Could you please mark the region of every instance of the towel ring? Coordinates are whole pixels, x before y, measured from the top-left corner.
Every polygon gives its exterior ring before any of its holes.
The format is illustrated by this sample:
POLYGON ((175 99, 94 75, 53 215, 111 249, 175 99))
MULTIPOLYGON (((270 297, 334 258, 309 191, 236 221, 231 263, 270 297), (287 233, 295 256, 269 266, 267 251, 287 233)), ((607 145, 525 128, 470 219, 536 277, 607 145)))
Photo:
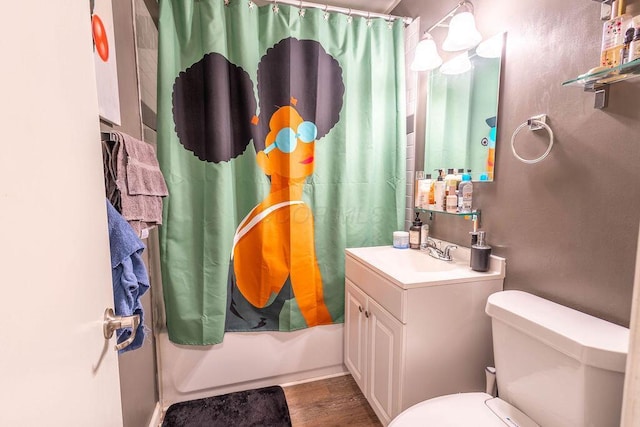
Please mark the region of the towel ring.
POLYGON ((511 148, 514 155, 518 160, 528 164, 532 164, 540 162, 548 156, 552 148, 554 141, 554 135, 552 130, 546 123, 546 115, 540 115, 529 119, 516 128, 511 139, 511 148), (549 135, 549 144, 546 151, 539 157, 534 159, 526 159, 517 154, 514 144, 517 135, 525 126, 529 126, 530 130, 538 130, 544 128, 546 129, 549 135))

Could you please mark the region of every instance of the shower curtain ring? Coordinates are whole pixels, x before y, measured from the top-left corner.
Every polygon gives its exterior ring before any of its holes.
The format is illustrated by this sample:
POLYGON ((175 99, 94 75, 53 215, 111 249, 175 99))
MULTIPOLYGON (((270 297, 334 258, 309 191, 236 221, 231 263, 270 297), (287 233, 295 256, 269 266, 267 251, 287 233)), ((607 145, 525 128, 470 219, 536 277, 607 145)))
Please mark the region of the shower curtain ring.
POLYGON ((347 19, 347 23, 350 24, 352 22, 353 18, 351 14, 352 14, 352 10, 353 9, 349 8, 349 11, 347 19))
POLYGON ((279 8, 277 2, 277 0, 274 0, 274 4, 272 8, 272 10, 274 14, 278 14, 279 12, 279 8))
POLYGON ((300 0, 299 5, 299 12, 298 12, 300 17, 303 18, 305 15, 306 11, 303 6, 303 2, 304 1, 300 0))
POLYGON ((327 20, 327 22, 329 18, 328 5, 328 4, 325 4, 324 12, 323 16, 324 20, 327 20))
POLYGON ((367 18, 366 23, 367 27, 371 27, 372 26, 372 22, 370 14, 370 12, 367 12, 367 18))

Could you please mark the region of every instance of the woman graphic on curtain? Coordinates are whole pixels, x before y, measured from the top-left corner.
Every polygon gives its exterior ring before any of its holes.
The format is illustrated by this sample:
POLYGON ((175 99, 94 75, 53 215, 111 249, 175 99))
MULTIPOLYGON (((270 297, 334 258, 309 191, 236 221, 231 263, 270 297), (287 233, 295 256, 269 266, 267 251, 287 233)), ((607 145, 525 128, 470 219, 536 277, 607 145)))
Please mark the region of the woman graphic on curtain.
POLYGON ((315 161, 315 142, 327 134, 338 121, 344 92, 341 69, 338 63, 317 41, 285 38, 266 51, 258 66, 257 79, 260 116, 256 116, 252 83, 247 73, 218 54, 210 54, 180 75, 174 86, 174 117, 180 142, 202 160, 217 162, 242 154, 251 137, 257 150, 256 163, 270 179, 270 192, 239 224, 234 237, 229 274, 226 330, 278 330, 280 314, 287 300, 293 298, 308 327, 333 322, 324 300, 322 277, 316 256, 313 217, 310 207, 302 201, 303 189, 307 177, 313 173, 315 161), (211 114, 199 112, 195 114, 222 121, 218 124, 207 123, 206 129, 223 128, 223 134, 215 138, 198 138, 204 131, 193 128, 193 112, 185 111, 184 117, 176 117, 176 113, 186 109, 180 100, 191 99, 191 95, 216 86, 215 79, 220 74, 228 76, 225 89, 228 105, 211 114), (214 146, 229 140, 232 148, 214 146), (196 81, 208 78, 207 83, 196 81))

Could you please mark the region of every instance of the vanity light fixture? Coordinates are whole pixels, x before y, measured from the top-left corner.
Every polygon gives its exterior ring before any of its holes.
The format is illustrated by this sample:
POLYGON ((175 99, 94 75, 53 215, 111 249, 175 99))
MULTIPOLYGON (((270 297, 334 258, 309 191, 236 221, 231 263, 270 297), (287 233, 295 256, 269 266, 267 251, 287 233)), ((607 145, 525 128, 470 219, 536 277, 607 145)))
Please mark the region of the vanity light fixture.
POLYGON ((443 61, 437 51, 437 48, 435 42, 429 33, 425 33, 422 40, 417 45, 413 61, 410 68, 414 71, 423 71, 435 69, 441 65, 443 61))
POLYGON ((486 58, 497 58, 501 56, 503 47, 504 33, 499 33, 483 41, 476 47, 476 54, 481 57, 486 58))
POLYGON ((426 30, 422 39, 417 45, 413 62, 410 68, 415 71, 423 71, 435 69, 442 64, 442 60, 439 55, 430 32, 440 26, 447 26, 444 22, 450 19, 448 26, 449 30, 448 34, 441 48, 446 51, 457 51, 470 49, 480 43, 482 38, 476 27, 473 12, 473 4, 467 0, 462 1, 435 24, 426 30), (460 13, 455 13, 464 7, 466 10, 460 13))

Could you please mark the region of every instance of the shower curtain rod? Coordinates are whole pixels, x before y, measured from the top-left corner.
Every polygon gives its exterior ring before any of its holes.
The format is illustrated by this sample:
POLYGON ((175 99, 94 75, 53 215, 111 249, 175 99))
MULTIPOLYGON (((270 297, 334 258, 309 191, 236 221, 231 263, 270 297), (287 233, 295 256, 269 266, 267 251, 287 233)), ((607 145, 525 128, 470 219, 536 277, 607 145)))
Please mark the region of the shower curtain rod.
POLYGON ((298 7, 301 8, 315 8, 327 11, 359 16, 367 18, 381 18, 389 20, 394 20, 401 19, 405 25, 409 25, 414 19, 407 17, 402 17, 386 14, 365 11, 341 7, 304 1, 286 0, 269 0, 269 3, 275 4, 280 3, 298 7))

